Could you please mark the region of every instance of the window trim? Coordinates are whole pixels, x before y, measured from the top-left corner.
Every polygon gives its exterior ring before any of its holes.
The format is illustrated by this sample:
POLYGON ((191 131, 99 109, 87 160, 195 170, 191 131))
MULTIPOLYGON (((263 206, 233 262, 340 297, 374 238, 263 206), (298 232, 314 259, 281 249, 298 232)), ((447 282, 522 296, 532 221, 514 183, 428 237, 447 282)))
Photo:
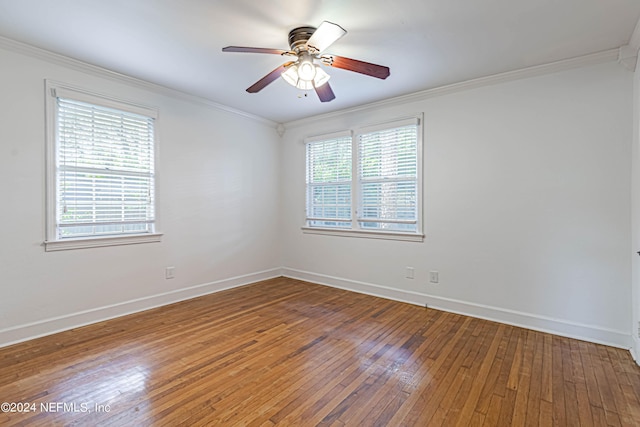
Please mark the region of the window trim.
MULTIPOLYGON (((144 106, 100 94, 94 93, 61 83, 46 79, 45 84, 45 181, 45 239, 43 243, 46 252, 55 251, 86 248, 160 242, 163 234, 157 231, 159 227, 158 208, 158 173, 154 173, 155 185, 155 193, 154 202, 156 207, 154 225, 155 232, 149 233, 80 237, 74 237, 62 239, 57 239, 56 218, 56 131, 57 97, 68 98, 105 107, 118 109, 146 116, 157 120, 158 116, 157 109, 144 106)), ((158 156, 158 135, 154 132, 154 161, 157 166, 158 156)))
MULTIPOLYGON (((311 234, 335 236, 420 242, 424 242, 423 221, 424 210, 423 201, 423 139, 424 127, 423 112, 414 115, 401 117, 393 120, 355 127, 353 130, 340 131, 316 136, 308 137, 303 140, 305 146, 310 143, 347 135, 351 136, 352 145, 351 218, 352 228, 348 229, 342 228, 314 227, 308 225, 306 208, 307 204, 307 188, 305 184, 305 199, 304 224, 301 229, 304 234, 311 234), (416 231, 412 232, 361 229, 357 214, 357 210, 360 202, 361 183, 359 183, 358 164, 358 139, 360 134, 404 126, 417 124, 417 153, 416 204, 417 208, 416 231)), ((305 148, 305 165, 307 160, 305 148)))
POLYGON ((346 229, 314 227, 303 226, 301 228, 304 234, 313 234, 346 237, 378 239, 419 242, 423 242, 425 236, 421 233, 416 233, 381 231, 375 231, 359 229, 346 229))

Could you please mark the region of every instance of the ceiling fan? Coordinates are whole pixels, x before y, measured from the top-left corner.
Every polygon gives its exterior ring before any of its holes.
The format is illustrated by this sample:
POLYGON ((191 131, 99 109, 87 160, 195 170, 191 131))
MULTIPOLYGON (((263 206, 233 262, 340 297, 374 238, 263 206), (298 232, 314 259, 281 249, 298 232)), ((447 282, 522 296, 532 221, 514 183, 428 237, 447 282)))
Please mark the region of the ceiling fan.
POLYGON ((328 102, 336 98, 328 82, 330 77, 314 60, 318 60, 320 64, 351 71, 382 79, 386 79, 390 75, 390 71, 388 67, 344 57, 323 53, 328 47, 347 33, 343 28, 336 24, 324 20, 317 28, 308 26, 295 28, 290 31, 288 38, 290 50, 234 46, 223 47, 222 52, 235 52, 276 54, 291 57, 291 60, 278 67, 245 90, 250 93, 257 93, 281 76, 290 84, 302 90, 315 90, 321 102, 328 102))

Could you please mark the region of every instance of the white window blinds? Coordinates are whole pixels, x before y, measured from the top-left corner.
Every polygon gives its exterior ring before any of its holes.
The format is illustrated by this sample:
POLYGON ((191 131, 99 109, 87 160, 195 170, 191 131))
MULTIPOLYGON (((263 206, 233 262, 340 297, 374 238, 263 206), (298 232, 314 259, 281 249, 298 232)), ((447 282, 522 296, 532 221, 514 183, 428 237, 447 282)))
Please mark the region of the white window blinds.
POLYGON ((154 231, 155 212, 154 155, 154 119, 140 114, 62 97, 56 97, 55 145, 56 177, 56 238, 120 235, 150 233, 154 231))
POLYGON ((422 173, 422 116, 416 116, 345 132, 306 139, 306 226, 302 229, 307 233, 365 237, 413 241, 422 241, 421 185, 422 173))
POLYGON ((352 141, 350 133, 325 139, 308 142, 306 148, 307 165, 306 170, 307 200, 307 224, 313 227, 348 228, 352 226, 351 214, 352 198, 351 192, 352 166, 352 141))
POLYGON ((361 228, 395 231, 415 232, 417 224, 418 160, 418 127, 415 123, 402 126, 361 132, 358 136, 358 173, 359 187, 358 220, 361 228))

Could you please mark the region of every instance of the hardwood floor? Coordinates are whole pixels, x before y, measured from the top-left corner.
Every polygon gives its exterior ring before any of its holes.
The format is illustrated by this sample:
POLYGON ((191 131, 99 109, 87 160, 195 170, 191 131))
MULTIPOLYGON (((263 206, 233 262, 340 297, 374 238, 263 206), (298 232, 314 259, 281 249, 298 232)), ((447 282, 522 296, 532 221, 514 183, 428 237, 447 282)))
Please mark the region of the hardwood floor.
POLYGON ((0 425, 142 426, 146 425, 349 426, 500 426, 523 425, 640 426, 640 370, 627 351, 293 280, 280 278, 226 291, 0 349, 0 401, 14 404, 0 412, 0 425))

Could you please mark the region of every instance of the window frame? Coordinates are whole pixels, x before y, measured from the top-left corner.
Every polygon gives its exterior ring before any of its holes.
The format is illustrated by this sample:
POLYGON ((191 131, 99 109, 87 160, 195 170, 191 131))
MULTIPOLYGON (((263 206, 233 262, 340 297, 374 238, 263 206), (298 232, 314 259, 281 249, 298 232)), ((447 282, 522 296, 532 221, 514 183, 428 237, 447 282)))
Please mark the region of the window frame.
POLYGON ((352 150, 351 189, 351 228, 334 228, 315 226, 310 225, 307 209, 308 187, 306 181, 307 170, 305 167, 305 211, 304 224, 301 228, 304 234, 315 234, 337 236, 394 240, 420 242, 424 241, 423 224, 423 134, 424 130, 423 119, 423 113, 413 115, 389 121, 356 127, 352 130, 342 131, 304 138, 305 150, 305 166, 308 162, 307 153, 307 144, 331 139, 339 135, 351 135, 352 150), (417 128, 417 165, 416 188, 416 231, 393 231, 362 228, 358 216, 358 210, 360 206, 362 186, 359 171, 359 136, 362 134, 415 124, 417 128))
POLYGON ((159 227, 158 210, 158 176, 157 171, 158 147, 157 126, 158 110, 154 108, 140 105, 119 99, 91 92, 47 79, 45 83, 45 107, 46 125, 45 170, 46 174, 45 193, 45 238, 44 243, 45 251, 54 251, 109 246, 159 242, 163 233, 158 232, 159 227), (153 143, 154 171, 154 226, 152 232, 79 237, 59 238, 56 225, 57 205, 57 172, 56 167, 58 98, 64 98, 141 115, 154 119, 154 139, 153 143))

